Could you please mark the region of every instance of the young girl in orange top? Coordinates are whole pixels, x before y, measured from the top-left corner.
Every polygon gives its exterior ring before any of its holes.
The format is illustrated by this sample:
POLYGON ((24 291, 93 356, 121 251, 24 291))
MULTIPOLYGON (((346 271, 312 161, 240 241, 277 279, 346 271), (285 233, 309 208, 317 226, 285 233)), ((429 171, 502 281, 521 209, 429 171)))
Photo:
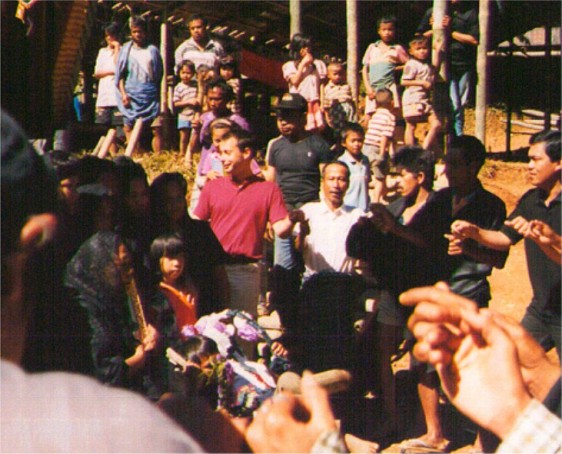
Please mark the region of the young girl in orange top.
POLYGON ((174 330, 170 317, 165 315, 167 306, 162 300, 161 295, 166 299, 175 317, 175 324, 180 333, 183 326, 196 324, 197 318, 198 290, 190 277, 186 272, 186 248, 183 240, 179 234, 168 234, 160 236, 154 240, 151 246, 151 255, 153 262, 159 266, 161 280, 158 286, 159 293, 152 305, 159 313, 160 324, 166 325, 164 331, 174 330))

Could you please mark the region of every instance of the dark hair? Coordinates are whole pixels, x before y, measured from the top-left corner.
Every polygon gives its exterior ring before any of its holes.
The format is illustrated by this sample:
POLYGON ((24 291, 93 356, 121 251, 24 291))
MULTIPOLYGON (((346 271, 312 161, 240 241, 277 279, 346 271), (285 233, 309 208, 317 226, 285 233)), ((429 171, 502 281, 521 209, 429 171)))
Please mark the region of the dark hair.
POLYGON ((1 204, 2 256, 6 257, 18 247, 21 230, 31 215, 48 212, 56 213, 58 208, 57 181, 54 171, 45 158, 40 156, 29 143, 22 129, 9 115, 2 111, 1 116, 0 140, 1 158, 1 204))
POLYGON ((479 169, 484 164, 486 156, 486 151, 484 146, 480 140, 473 136, 467 135, 460 135, 452 138, 449 142, 449 150, 445 159, 446 161, 456 156, 460 157, 466 164, 477 163, 479 169))
POLYGON ((434 155, 431 151, 426 150, 419 146, 405 146, 398 149, 395 155, 392 159, 392 164, 397 167, 401 167, 412 173, 424 173, 425 177, 422 186, 428 190, 432 190, 435 170, 435 162, 434 155))
POLYGON ((188 361, 201 365, 201 356, 208 356, 219 353, 217 344, 214 340, 202 335, 194 335, 189 337, 183 342, 179 348, 180 352, 188 361))
POLYGON ((347 164, 341 161, 331 161, 325 164, 325 165, 322 170, 321 174, 322 180, 324 179, 326 171, 328 167, 337 165, 345 169, 347 174, 347 179, 349 182, 350 174, 350 170, 347 164))
POLYGON ((387 88, 381 88, 376 91, 375 96, 376 103, 382 107, 384 107, 389 106, 391 102, 393 99, 393 93, 387 88))
MULTIPOLYGON (((174 183, 178 185, 185 196, 187 193, 187 182, 183 175, 177 172, 167 172, 159 175, 153 180, 150 186, 151 221, 155 230, 159 233, 169 233, 172 227, 165 209, 165 190, 169 185, 174 183)), ((181 224, 187 224, 190 219, 186 208, 185 216, 181 224)))
POLYGON ((240 128, 234 128, 236 129, 231 129, 222 137, 222 141, 224 141, 233 138, 237 139, 238 146, 241 151, 248 148, 252 151, 252 157, 255 153, 255 149, 256 145, 254 137, 250 134, 244 130, 240 128))
POLYGON ((209 82, 206 89, 206 94, 208 94, 210 90, 217 88, 221 89, 225 97, 226 101, 230 101, 233 97, 234 93, 232 87, 226 83, 223 79, 218 78, 209 82))
POLYGON ((80 177, 81 167, 81 160, 75 157, 68 152, 59 150, 55 150, 47 155, 51 164, 54 168, 59 182, 73 176, 80 177))
POLYGON ((130 191, 131 182, 135 180, 142 180, 148 185, 146 173, 142 165, 137 163, 128 157, 122 155, 116 157, 114 160, 115 166, 115 170, 118 182, 119 192, 119 197, 125 197, 129 195, 130 191))
POLYGON ((300 50, 306 47, 310 48, 312 53, 312 40, 310 36, 299 33, 295 33, 291 39, 289 50, 289 55, 291 59, 295 61, 300 60, 300 50))
POLYGON ((416 44, 424 45, 429 46, 429 39, 426 37, 422 35, 418 35, 416 36, 410 40, 409 45, 411 47, 416 44))
POLYGON ((362 135, 363 137, 365 136, 365 132, 363 128, 359 123, 349 122, 345 122, 342 127, 340 131, 340 136, 342 143, 346 138, 349 132, 355 132, 362 135))
POLYGON ((197 14, 193 14, 188 18, 187 23, 188 25, 194 21, 199 20, 201 20, 203 24, 204 27, 207 27, 208 23, 208 21, 205 17, 201 15, 196 13, 197 14))
POLYGON ((98 182, 100 177, 104 174, 108 173, 115 172, 116 166, 115 162, 107 159, 103 159, 92 155, 85 155, 78 161, 80 185, 92 184, 98 182))
POLYGON ((190 60, 186 60, 188 59, 184 60, 183 60, 178 67, 178 71, 185 66, 186 67, 191 71, 194 73, 195 73, 196 68, 194 63, 190 60))
POLYGON ((115 22, 110 23, 104 27, 104 34, 108 35, 112 37, 117 38, 118 41, 120 41, 121 29, 119 24, 115 22))
POLYGON ((391 15, 384 15, 379 18, 378 19, 376 24, 377 26, 377 30, 380 28, 381 24, 386 23, 392 23, 395 27, 397 23, 397 19, 395 16, 391 15))
POLYGON ((181 255, 185 255, 186 249, 185 242, 179 233, 171 233, 169 234, 165 234, 158 237, 152 242, 150 249, 150 255, 151 259, 157 262, 163 257, 176 257, 181 255))
POLYGON ((235 69, 237 68, 237 63, 235 58, 231 55, 227 55, 225 56, 219 60, 219 68, 226 67, 231 67, 235 69))
POLYGON ((146 33, 147 29, 147 22, 144 17, 138 16, 131 16, 129 20, 129 29, 131 29, 135 27, 143 29, 146 33))
POLYGON ((529 143, 532 145, 539 143, 545 143, 545 151, 549 158, 551 162, 556 162, 561 160, 561 132, 557 130, 543 130, 531 136, 529 143))

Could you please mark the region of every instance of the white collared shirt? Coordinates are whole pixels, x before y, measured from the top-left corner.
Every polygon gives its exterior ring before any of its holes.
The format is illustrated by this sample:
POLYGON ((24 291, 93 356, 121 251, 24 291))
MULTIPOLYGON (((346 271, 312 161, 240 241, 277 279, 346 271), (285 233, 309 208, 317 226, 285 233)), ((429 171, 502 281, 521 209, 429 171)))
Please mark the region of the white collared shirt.
MULTIPOLYGON (((347 236, 351 228, 364 213, 362 210, 344 205, 333 212, 322 199, 318 202, 310 202, 301 207, 310 226, 310 234, 305 237, 303 257, 305 264, 304 280, 314 274, 323 271, 332 271, 352 274, 353 270, 353 259, 347 256, 345 247, 347 236)), ((299 224, 295 229, 295 233, 299 232, 299 224)))

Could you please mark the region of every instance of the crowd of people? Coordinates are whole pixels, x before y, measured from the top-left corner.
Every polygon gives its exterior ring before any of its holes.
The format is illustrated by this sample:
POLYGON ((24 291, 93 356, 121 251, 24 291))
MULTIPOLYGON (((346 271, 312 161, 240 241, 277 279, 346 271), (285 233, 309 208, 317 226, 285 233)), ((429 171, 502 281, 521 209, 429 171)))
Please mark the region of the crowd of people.
MULTIPOLYGON (((487 156, 483 143, 463 133, 463 115, 478 36, 477 15, 462 2, 452 1, 453 13, 442 24, 451 31, 453 133, 444 160, 448 187, 434 191, 435 156, 431 149, 444 121, 430 104, 434 70, 429 63, 431 10, 405 50, 395 42, 396 19, 382 16, 376 24, 380 39, 366 49, 362 74, 368 94, 363 128, 340 62, 315 60, 311 37, 295 34, 283 71, 288 90, 274 107, 279 135, 268 142, 264 167, 256 161, 257 144, 243 112, 243 89, 234 58, 208 36, 206 19, 195 15, 187 21, 191 36, 174 52, 178 81, 173 96, 182 153, 190 164, 194 153, 201 154, 189 201, 188 181, 178 172, 162 173, 149 182, 144 168, 128 156, 105 159, 55 151, 39 157, 14 121, 2 113, 2 451, 64 451, 371 452, 398 440, 404 452, 445 452, 449 445, 440 416, 440 388, 455 407, 478 425, 477 449, 502 452, 561 452, 560 369, 544 353, 555 347, 560 359, 561 165, 560 130, 543 131, 531 137, 528 168, 532 187, 507 217, 505 203, 483 187, 478 176, 487 156), (524 238, 533 298, 520 325, 488 308, 492 290, 487 279, 494 267, 503 268, 510 246, 524 238), (349 398, 373 394, 380 400, 385 423, 364 440, 354 433, 350 413, 330 406, 328 392, 313 374, 341 367, 351 371, 349 398), (411 366, 426 427, 424 435, 404 440, 406 424, 397 404, 401 389, 392 370, 393 357, 404 347, 412 350, 411 366), (274 391, 284 372, 302 375, 301 394, 274 391), (259 323, 259 315, 276 313, 280 316, 283 334, 274 340, 259 323), (404 147, 397 147, 396 124, 405 119, 404 147), (417 144, 416 124, 428 121, 429 131, 417 144), (324 326, 339 327, 317 345, 324 326), (389 176, 395 181, 395 199, 387 195, 389 176), (365 311, 366 295, 375 295, 375 302, 365 311), (358 306, 362 322, 354 329, 358 306)), ((162 147, 158 97, 163 65, 157 48, 147 43, 144 19, 130 18, 131 41, 121 45, 115 26, 105 28, 107 46, 100 51, 94 75, 100 79, 96 123, 122 126, 128 140, 138 118, 153 129, 153 151, 162 147)))

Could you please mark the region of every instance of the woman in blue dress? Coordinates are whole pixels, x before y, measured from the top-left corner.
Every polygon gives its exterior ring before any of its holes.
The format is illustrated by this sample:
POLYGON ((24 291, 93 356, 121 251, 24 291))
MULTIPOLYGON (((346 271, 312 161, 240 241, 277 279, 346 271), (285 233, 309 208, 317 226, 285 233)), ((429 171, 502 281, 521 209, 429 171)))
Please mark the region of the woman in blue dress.
POLYGON ((159 116, 160 104, 160 85, 163 74, 163 65, 161 55, 157 47, 147 43, 146 37, 147 33, 146 22, 142 17, 131 17, 130 22, 131 40, 123 45, 120 51, 117 64, 116 80, 118 91, 117 101, 118 107, 124 118, 124 129, 127 139, 130 139, 132 129, 137 119, 142 118, 144 125, 151 124, 153 134, 152 147, 154 152, 159 152, 161 148, 161 125, 159 116))

